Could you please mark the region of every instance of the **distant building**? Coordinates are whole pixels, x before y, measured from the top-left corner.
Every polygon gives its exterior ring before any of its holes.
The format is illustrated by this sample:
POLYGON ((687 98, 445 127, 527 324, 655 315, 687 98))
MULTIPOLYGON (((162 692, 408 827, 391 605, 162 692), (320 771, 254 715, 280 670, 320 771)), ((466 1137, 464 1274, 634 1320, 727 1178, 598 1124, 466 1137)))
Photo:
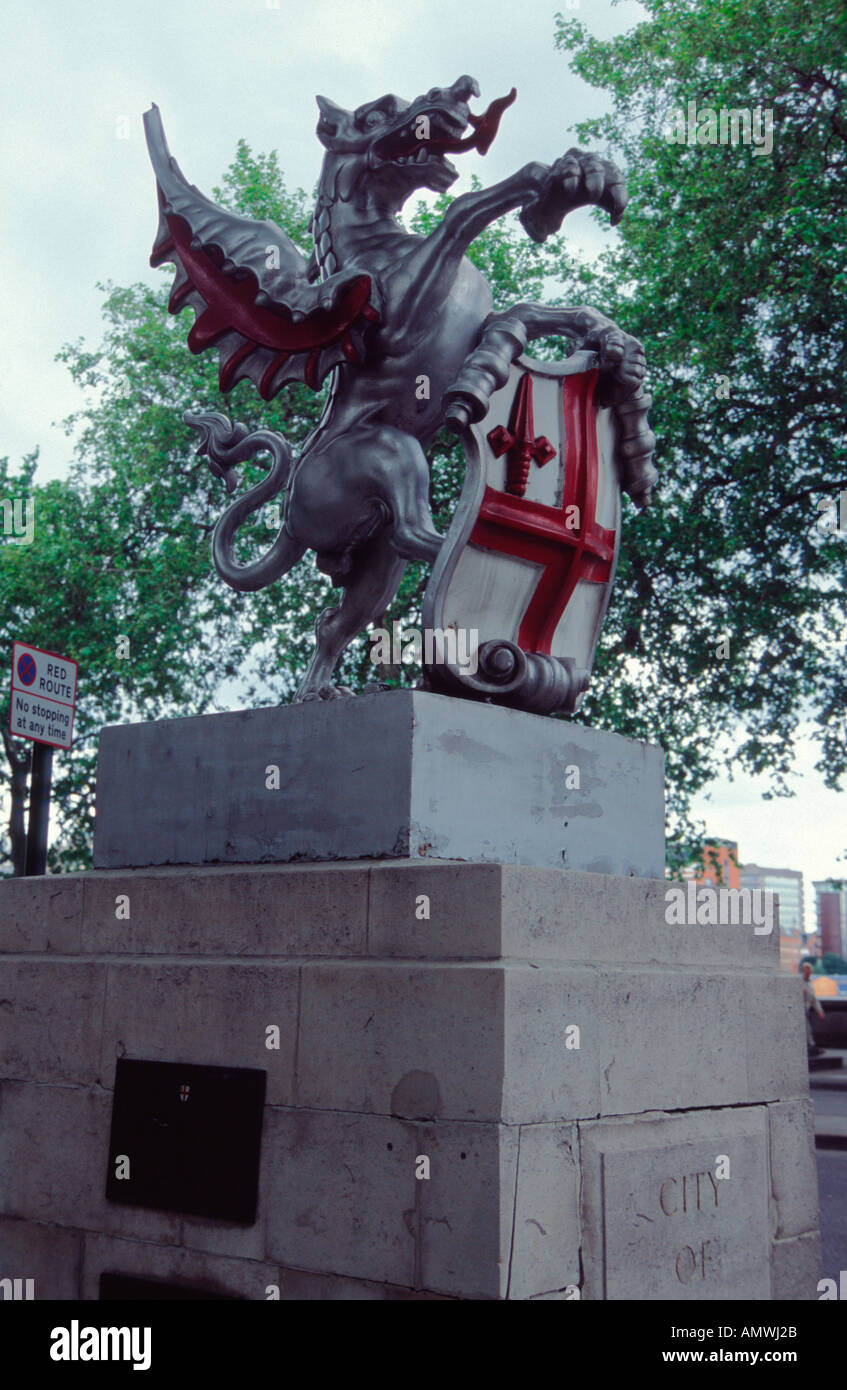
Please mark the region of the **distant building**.
POLYGON ((785 868, 774 868, 748 864, 742 866, 740 872, 741 886, 753 890, 767 890, 779 895, 779 955, 781 968, 791 973, 797 973, 800 960, 809 952, 804 932, 804 889, 802 872, 785 868))
POLYGON ((698 884, 710 884, 731 889, 763 890, 779 896, 780 967, 788 972, 797 973, 800 959, 809 952, 804 932, 804 889, 802 872, 789 869, 763 867, 755 864, 739 865, 737 841, 712 838, 704 842, 702 869, 692 864, 683 873, 684 878, 692 879, 698 884))
POLYGON ((797 974, 801 960, 809 953, 804 938, 797 934, 787 934, 780 931, 779 944, 779 961, 781 969, 792 974, 797 974))
POLYGON ((766 889, 779 894, 780 910, 780 930, 782 934, 798 935, 802 938, 804 931, 804 893, 802 872, 784 868, 770 868, 752 864, 744 864, 740 870, 741 887, 753 889, 766 889))
POLYGON ((719 839, 710 839, 704 842, 703 856, 704 866, 701 871, 698 866, 692 866, 684 871, 684 877, 693 879, 698 884, 710 884, 737 890, 741 885, 738 862, 737 842, 719 839))
POLYGON ((813 882, 816 899, 817 930, 820 938, 820 955, 830 953, 835 954, 847 959, 847 885, 831 880, 813 882))

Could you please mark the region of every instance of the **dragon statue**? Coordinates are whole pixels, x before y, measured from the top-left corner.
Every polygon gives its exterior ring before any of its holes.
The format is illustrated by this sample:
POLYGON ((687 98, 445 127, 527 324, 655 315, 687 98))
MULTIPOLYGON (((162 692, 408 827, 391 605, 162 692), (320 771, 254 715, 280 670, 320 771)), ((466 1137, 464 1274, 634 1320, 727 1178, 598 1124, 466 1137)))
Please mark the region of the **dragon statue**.
MULTIPOLYGON (((489 286, 464 253, 484 228, 512 209, 533 241, 544 241, 576 207, 598 205, 618 223, 627 201, 623 177, 612 163, 573 148, 551 166, 532 162, 495 186, 456 197, 431 235, 410 235, 397 220, 408 197, 421 188, 443 193, 458 175, 448 155, 474 149, 486 153, 515 90, 478 116, 468 109, 479 85, 467 75, 408 103, 390 94, 350 112, 319 96, 317 136, 326 150, 311 225, 315 248, 309 263, 279 227, 226 212, 188 184, 168 150, 157 106, 144 115, 147 141, 158 185, 160 224, 150 263, 174 262, 177 270, 169 305, 172 314, 191 304, 196 314, 187 341, 192 352, 218 349, 222 392, 248 377, 268 401, 289 381, 302 381, 315 390, 333 373, 325 412, 296 459, 282 435, 233 423, 220 413, 186 414, 215 473, 234 491, 237 465, 266 450, 271 460, 265 479, 232 502, 215 527, 212 549, 217 572, 236 591, 260 590, 290 570, 310 548, 344 598, 317 619, 315 653, 295 698, 332 698, 345 693, 331 682, 337 662, 350 641, 389 608, 409 560, 436 562, 446 542, 431 521, 426 450, 444 423, 460 434, 483 419, 531 339, 561 333, 595 370, 595 403, 615 418, 614 454, 619 484, 639 507, 647 505, 655 481, 643 347, 607 318, 588 307, 553 308, 525 302, 493 314, 489 286), (279 531, 264 556, 241 565, 234 556, 234 535, 248 516, 284 491, 279 531)), ((520 651, 518 642, 498 643, 473 691, 443 686, 484 699, 501 685, 508 704, 515 660, 533 662, 532 697, 510 701, 541 712, 573 708, 588 673, 575 677, 566 660, 520 651)))

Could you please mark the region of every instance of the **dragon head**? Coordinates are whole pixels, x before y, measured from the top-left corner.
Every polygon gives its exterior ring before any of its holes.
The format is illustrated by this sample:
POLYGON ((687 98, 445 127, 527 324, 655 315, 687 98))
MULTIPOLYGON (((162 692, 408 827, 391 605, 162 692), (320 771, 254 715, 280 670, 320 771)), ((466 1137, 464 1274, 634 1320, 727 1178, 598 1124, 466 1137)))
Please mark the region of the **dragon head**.
POLYGON ((378 190, 384 200, 399 208, 415 189, 426 187, 435 192, 444 192, 459 174, 446 155, 475 148, 485 154, 496 136, 502 112, 516 99, 515 89, 506 97, 494 100, 484 114, 477 116, 469 111, 468 100, 481 93, 476 80, 463 75, 449 88, 435 88, 409 102, 389 94, 349 112, 322 96, 316 97, 320 114, 317 136, 346 174, 338 190, 342 198, 349 198, 360 179, 366 175, 369 187, 378 190), (470 125, 472 134, 464 135, 470 125))

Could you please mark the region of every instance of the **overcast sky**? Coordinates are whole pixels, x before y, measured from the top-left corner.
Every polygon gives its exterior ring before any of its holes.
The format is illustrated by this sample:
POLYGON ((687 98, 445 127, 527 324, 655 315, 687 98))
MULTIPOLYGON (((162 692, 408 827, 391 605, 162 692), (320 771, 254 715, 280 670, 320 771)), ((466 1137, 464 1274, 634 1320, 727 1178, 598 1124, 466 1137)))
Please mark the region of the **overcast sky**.
MULTIPOLYGON (((629 29, 644 13, 632 0, 578 0, 405 0, 209 0, 20 0, 4 7, 2 114, 2 322, 0 326, 0 453, 16 459, 37 445, 41 448, 40 482, 66 472, 70 444, 54 424, 82 404, 65 367, 52 361, 62 343, 83 336, 93 347, 100 338, 100 281, 157 280, 147 263, 157 222, 153 181, 143 139, 142 114, 153 100, 160 106, 170 146, 190 181, 209 192, 231 160, 240 136, 256 151, 277 150, 288 184, 312 190, 322 152, 314 134, 318 91, 349 108, 390 91, 408 99, 469 72, 483 91, 477 110, 515 85, 519 100, 504 116, 500 134, 485 160, 475 153, 461 157, 462 188, 472 172, 492 183, 533 158, 549 162, 573 143, 572 123, 605 110, 605 98, 573 76, 553 44, 555 10, 578 17, 599 37, 629 29)), ((800 794, 793 801, 761 802, 761 785, 744 781, 714 784, 711 801, 699 803, 710 833, 738 839, 742 860, 801 868, 809 880, 837 871, 836 857, 847 847, 843 797, 824 791, 807 742, 798 765, 800 794)), ((582 212, 569 219, 565 231, 584 250, 601 235, 582 212)))

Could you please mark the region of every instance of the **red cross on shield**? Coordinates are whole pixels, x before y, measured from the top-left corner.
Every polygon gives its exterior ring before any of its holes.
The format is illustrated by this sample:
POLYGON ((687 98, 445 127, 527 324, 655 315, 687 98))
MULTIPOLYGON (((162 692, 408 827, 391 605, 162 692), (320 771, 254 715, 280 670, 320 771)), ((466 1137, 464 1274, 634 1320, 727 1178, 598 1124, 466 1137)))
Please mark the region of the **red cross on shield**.
MULTIPOLYGON (((423 601, 424 628, 467 634, 455 644, 458 653, 482 649, 483 666, 487 651, 503 643, 552 664, 559 663, 580 675, 564 708, 578 709, 612 589, 620 532, 620 485, 614 455, 615 436, 611 410, 594 404, 598 373, 593 354, 581 351, 562 363, 541 363, 522 355, 513 365, 507 384, 493 395, 487 417, 470 427, 463 438, 468 464, 461 500, 423 601)), ((472 673, 472 657, 462 672, 453 660, 428 665, 427 678, 436 689, 454 689, 456 682, 496 699, 496 684, 488 688, 482 667, 472 673)))

